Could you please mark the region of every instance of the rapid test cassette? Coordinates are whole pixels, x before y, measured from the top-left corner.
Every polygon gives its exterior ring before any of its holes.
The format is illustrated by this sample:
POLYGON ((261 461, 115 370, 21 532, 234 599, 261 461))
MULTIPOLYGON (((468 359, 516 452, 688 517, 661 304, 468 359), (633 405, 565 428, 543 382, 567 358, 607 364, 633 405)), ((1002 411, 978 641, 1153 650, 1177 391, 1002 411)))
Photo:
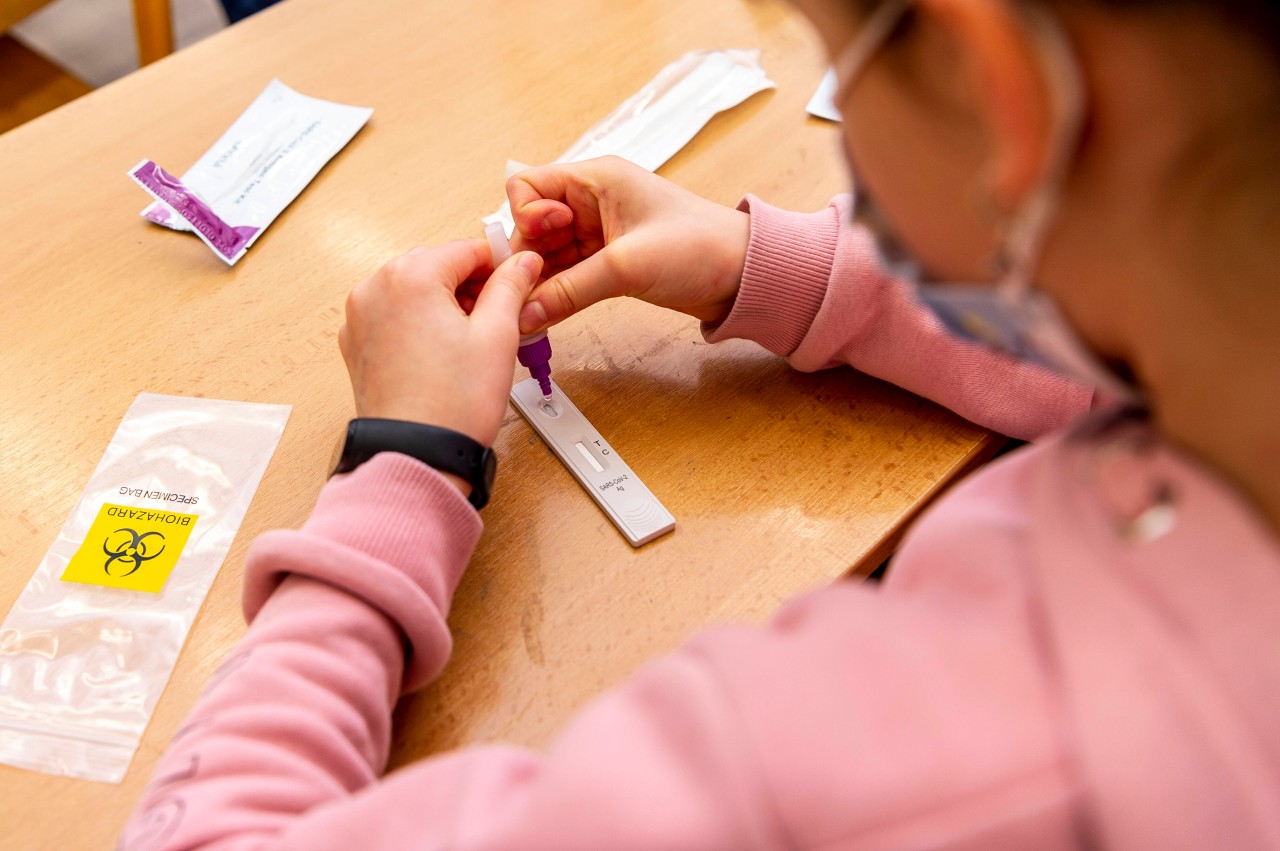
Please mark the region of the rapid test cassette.
POLYGON ((549 401, 545 399, 536 380, 530 379, 514 385, 510 397, 516 408, 558 457, 633 547, 638 547, 674 529, 675 519, 556 385, 549 401))

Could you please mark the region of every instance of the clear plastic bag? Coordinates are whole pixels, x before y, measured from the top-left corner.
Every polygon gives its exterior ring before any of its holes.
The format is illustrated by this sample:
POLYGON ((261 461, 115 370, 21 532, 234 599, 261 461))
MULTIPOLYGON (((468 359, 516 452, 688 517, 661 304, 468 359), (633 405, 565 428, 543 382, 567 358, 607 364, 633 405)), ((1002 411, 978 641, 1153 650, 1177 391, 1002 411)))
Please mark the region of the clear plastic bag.
POLYGON ((202 602, 231 545, 284 428, 290 407, 144 394, 134 400, 67 521, 0 628, 0 762, 27 769, 117 783, 125 773, 202 602))

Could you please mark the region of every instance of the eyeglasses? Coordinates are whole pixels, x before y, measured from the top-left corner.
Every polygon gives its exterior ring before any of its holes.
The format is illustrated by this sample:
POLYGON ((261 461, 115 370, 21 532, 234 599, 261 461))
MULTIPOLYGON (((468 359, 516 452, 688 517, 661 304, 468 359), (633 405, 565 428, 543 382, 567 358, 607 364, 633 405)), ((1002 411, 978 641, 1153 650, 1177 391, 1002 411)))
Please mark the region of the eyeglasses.
MULTIPOLYGON (((997 278, 1003 278, 1016 272, 1030 279, 1049 218, 1057 209, 1058 199, 1078 143, 1084 108, 1084 95, 1078 66, 1063 30, 1047 11, 1032 3, 1020 10, 1036 39, 1053 95, 1055 133, 1049 147, 1041 183, 1002 226, 1001 244, 992 262, 997 278)), ((835 60, 838 85, 834 102, 841 104, 870 62, 900 26, 905 15, 915 6, 914 0, 888 0, 869 15, 860 32, 835 60)), ((909 278, 904 272, 920 273, 905 245, 872 197, 867 193, 851 154, 848 162, 853 182, 854 221, 866 227, 874 237, 885 270, 909 278)))
MULTIPOLYGON (((871 14, 851 43, 839 55, 834 64, 838 87, 833 100, 838 105, 846 100, 851 89, 867 66, 898 28, 913 5, 913 0, 888 0, 871 14)), ((864 227, 873 235, 881 266, 889 273, 907 277, 914 266, 914 255, 906 249, 880 208, 866 191, 857 171, 856 165, 850 153, 848 160, 853 186, 853 221, 864 227)))

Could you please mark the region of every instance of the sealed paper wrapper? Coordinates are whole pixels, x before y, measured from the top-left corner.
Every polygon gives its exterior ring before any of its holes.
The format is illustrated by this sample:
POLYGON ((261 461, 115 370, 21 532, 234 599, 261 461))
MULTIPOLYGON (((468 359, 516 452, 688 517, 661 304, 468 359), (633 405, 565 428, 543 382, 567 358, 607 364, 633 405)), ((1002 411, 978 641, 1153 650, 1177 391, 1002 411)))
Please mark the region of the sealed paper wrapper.
MULTIPOLYGON (((608 155, 616 155, 654 172, 683 147, 717 114, 738 105, 753 95, 775 86, 759 63, 759 50, 714 50, 690 52, 665 67, 641 89, 586 132, 556 159, 555 163, 572 163, 608 155)), ((514 223, 508 201, 499 210, 483 219, 485 223, 502 222, 508 238, 514 232, 514 223)))
POLYGON ((332 157, 350 141, 372 114, 372 109, 344 105, 302 95, 274 79, 210 149, 179 178, 146 159, 129 171, 129 176, 157 200, 140 213, 150 221, 175 230, 194 231, 223 260, 233 265, 276 217, 292 202, 332 157))
POLYGON ((0 634, 0 764, 93 780, 119 782, 124 776, 202 602, 231 545, 284 428, 290 407, 145 394, 136 397, 61 531, 5 619, 0 634))

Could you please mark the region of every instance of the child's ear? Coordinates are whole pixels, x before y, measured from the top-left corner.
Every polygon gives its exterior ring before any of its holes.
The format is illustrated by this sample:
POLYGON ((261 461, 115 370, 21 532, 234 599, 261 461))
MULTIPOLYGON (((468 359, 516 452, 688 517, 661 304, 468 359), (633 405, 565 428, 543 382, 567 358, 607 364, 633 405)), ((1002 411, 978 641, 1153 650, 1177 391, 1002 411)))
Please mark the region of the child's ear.
MULTIPOLYGON (((917 10, 927 24, 938 25, 952 43, 956 59, 966 68, 976 90, 966 100, 978 109, 990 142, 991 156, 984 175, 994 203, 1005 210, 1014 209, 1042 177, 1048 162, 1054 132, 1055 108, 1053 85, 1036 33, 1022 12, 1009 0, 918 0, 917 10)), ((917 70, 927 78, 927 67, 917 70)))

